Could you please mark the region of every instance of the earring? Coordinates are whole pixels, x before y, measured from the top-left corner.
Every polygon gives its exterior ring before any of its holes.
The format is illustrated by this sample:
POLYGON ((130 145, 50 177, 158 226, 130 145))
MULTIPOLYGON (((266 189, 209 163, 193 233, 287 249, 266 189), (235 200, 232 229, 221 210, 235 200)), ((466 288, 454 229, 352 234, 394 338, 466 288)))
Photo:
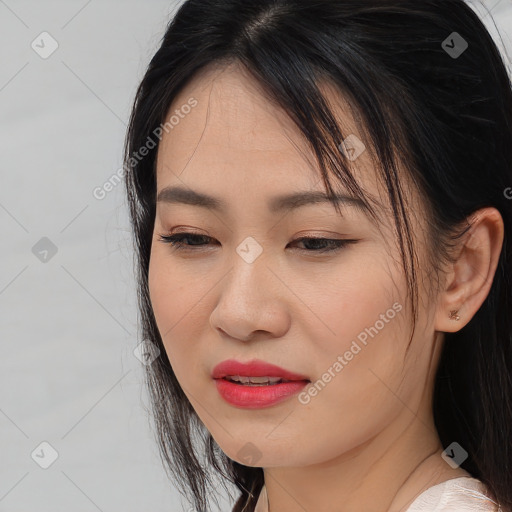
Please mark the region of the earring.
POLYGON ((454 310, 450 312, 450 314, 449 318, 453 320, 459 321, 460 320, 460 316, 456 313, 458 313, 458 310, 454 310))

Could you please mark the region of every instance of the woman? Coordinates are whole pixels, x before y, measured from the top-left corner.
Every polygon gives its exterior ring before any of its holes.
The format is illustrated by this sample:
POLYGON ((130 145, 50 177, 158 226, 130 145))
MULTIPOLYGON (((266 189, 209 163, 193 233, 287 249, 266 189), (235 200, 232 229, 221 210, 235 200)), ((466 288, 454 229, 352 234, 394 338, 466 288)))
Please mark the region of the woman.
POLYGON ((232 512, 352 511, 379 512, 479 510, 512 511, 512 314, 512 202, 512 87, 498 49, 477 15, 461 0, 187 0, 178 10, 138 89, 126 141, 126 185, 136 245, 142 336, 162 353, 146 368, 162 459, 199 511, 207 509, 214 476, 240 490, 232 512))

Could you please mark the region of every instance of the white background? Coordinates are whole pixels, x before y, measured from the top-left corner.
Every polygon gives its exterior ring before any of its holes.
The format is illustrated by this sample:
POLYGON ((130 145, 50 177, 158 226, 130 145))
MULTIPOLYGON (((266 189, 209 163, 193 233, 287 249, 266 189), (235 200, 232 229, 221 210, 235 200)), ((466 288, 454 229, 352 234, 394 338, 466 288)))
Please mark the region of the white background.
MULTIPOLYGON (((156 0, 147 1, 79 0, 0 0, 0 255, 0 512, 173 512, 190 508, 165 475, 150 429, 147 410, 148 398, 143 385, 143 366, 132 352, 139 343, 130 229, 122 183, 100 200, 93 197, 93 189, 100 187, 121 167, 123 138, 135 90, 179 2, 156 0), (45 440, 60 455, 48 469, 41 469, 30 455, 45 440), (46 30, 60 45, 54 53, 44 60, 30 46, 46 30), (57 253, 42 263, 31 250, 45 236, 57 247, 57 253)), ((496 39, 494 21, 498 26, 509 55, 512 55, 512 1, 492 0, 485 3, 493 14, 480 14, 496 39)), ((49 457, 49 448, 36 452, 49 457)))

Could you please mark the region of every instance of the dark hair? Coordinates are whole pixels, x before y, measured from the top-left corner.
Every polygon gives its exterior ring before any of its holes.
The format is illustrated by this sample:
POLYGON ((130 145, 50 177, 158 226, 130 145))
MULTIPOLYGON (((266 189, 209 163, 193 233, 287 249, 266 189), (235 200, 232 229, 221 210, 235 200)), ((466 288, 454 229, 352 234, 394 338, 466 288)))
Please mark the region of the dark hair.
POLYGON ((424 202, 423 217, 428 229, 432 278, 437 279, 441 262, 450 261, 450 250, 468 227, 467 216, 488 205, 500 211, 506 232, 492 287, 484 303, 465 327, 454 333, 447 333, 436 377, 434 399, 434 420, 444 447, 456 440, 470 455, 461 467, 484 482, 506 512, 512 505, 512 276, 512 207, 504 191, 512 185, 512 86, 499 50, 477 14, 461 0, 188 0, 181 6, 170 23, 138 89, 130 119, 125 148, 126 185, 135 245, 142 338, 157 345, 162 355, 147 367, 146 375, 162 461, 198 510, 207 510, 213 475, 236 486, 241 493, 232 512, 252 512, 264 482, 262 468, 245 466, 227 457, 202 424, 175 377, 160 337, 149 298, 148 270, 155 215, 157 144, 144 158, 134 157, 165 121, 172 101, 200 70, 235 63, 260 84, 270 100, 290 116, 316 155, 328 194, 333 193, 328 172, 372 209, 340 155, 339 144, 345 137, 318 88, 319 82, 332 82, 361 118, 361 133, 386 186, 392 208, 413 314, 413 333, 417 317, 416 252, 397 168, 398 154, 424 202), (450 54, 444 42, 456 32, 469 46, 461 55, 450 54), (199 459, 206 454, 206 465, 199 459))

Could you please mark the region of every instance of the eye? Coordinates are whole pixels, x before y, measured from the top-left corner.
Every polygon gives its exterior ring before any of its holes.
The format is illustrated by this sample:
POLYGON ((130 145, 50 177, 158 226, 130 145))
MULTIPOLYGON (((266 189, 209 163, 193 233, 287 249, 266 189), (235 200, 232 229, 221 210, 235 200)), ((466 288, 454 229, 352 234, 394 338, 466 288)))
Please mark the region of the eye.
MULTIPOLYGON (((332 252, 339 250, 350 244, 356 243, 359 240, 341 239, 331 239, 319 237, 300 237, 291 243, 305 243, 311 247, 311 243, 317 249, 300 249, 307 252, 320 253, 332 252)), ((205 235, 199 235, 191 233, 180 233, 173 235, 160 235, 159 241, 171 245, 173 249, 184 251, 197 251, 199 246, 204 248, 205 244, 197 243, 187 244, 186 240, 199 242, 204 241, 215 240, 205 235)))

